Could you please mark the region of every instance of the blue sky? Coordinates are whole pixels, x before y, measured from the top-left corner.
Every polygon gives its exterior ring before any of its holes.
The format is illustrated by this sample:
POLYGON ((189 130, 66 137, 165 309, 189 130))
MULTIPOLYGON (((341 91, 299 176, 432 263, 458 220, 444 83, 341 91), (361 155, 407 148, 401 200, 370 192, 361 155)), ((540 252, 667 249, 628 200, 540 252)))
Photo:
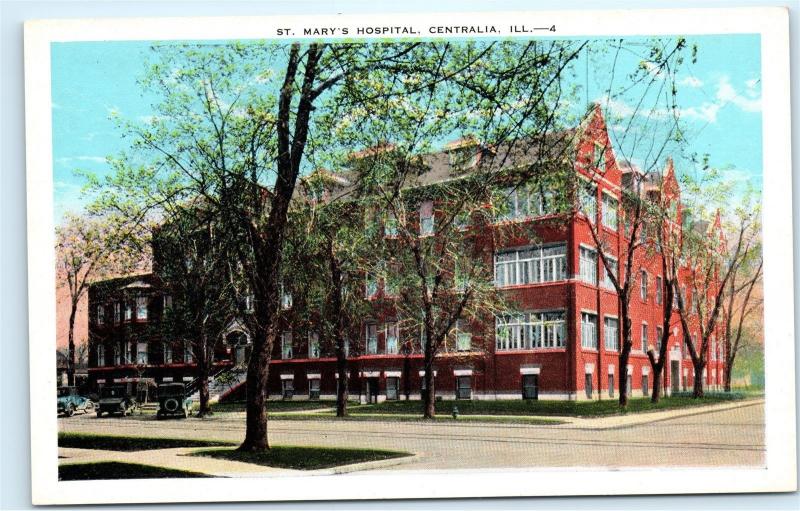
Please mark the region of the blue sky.
MULTIPOLYGON (((108 168, 104 158, 125 149, 129 141, 121 137, 110 117, 113 112, 129 120, 143 120, 152 114, 151 106, 157 98, 143 96, 137 81, 144 73, 150 42, 78 42, 52 44, 53 175, 54 179, 55 222, 59 223, 65 211, 81 211, 89 199, 81 192, 83 182, 75 170, 82 169, 103 174, 108 168)), ((698 44, 697 62, 693 64, 687 59, 678 75, 678 98, 681 116, 686 125, 690 152, 709 153, 711 165, 723 170, 724 178, 761 189, 762 176, 760 43, 758 35, 718 35, 688 38, 688 44, 698 44)), ((589 80, 579 64, 576 81, 581 87, 581 97, 592 101, 602 99, 607 82, 600 69, 610 66, 611 55, 602 55, 590 60, 589 80)), ((631 105, 620 99, 607 106, 612 112, 623 119, 631 115, 631 105)), ((678 160, 676 165, 679 172, 689 167, 687 162, 678 160)), ((632 58, 625 66, 636 65, 632 58)))

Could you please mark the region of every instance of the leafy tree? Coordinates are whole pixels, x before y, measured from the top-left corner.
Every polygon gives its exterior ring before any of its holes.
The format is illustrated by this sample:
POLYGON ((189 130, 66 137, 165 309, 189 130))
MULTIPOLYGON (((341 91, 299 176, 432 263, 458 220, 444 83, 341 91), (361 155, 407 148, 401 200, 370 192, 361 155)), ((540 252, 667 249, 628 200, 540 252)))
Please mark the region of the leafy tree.
POLYGON ((74 385, 76 346, 74 335, 76 317, 79 305, 92 281, 128 273, 141 264, 147 258, 126 242, 124 237, 109 218, 72 215, 66 215, 64 222, 56 229, 56 278, 68 287, 69 305, 67 371, 69 385, 74 385))

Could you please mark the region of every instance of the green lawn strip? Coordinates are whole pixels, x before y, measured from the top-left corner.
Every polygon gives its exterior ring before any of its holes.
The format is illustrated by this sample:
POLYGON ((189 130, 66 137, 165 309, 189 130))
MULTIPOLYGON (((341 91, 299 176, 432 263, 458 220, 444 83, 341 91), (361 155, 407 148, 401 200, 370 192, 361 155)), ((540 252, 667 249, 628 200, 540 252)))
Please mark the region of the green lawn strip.
POLYGON ((235 449, 211 449, 191 452, 193 456, 205 456, 271 467, 301 470, 312 470, 328 468, 344 465, 410 456, 411 453, 396 451, 368 449, 315 447, 283 446, 274 446, 270 449, 262 452, 253 452, 239 451, 235 449))
MULTIPOLYGON (((472 415, 501 416, 553 416, 596 417, 616 415, 627 413, 637 413, 716 404, 743 399, 746 395, 739 393, 721 394, 707 394, 703 399, 694 399, 689 395, 681 394, 663 398, 656 404, 651 403, 649 398, 633 398, 629 400, 627 410, 620 410, 618 401, 613 399, 586 401, 524 400, 514 400, 436 401, 436 412, 440 415, 450 415, 456 406, 461 417, 472 415)), ((418 401, 387 401, 382 403, 361 407, 358 413, 381 414, 393 415, 398 414, 422 414, 422 404, 418 401)))
MULTIPOLYGON (((286 414, 278 414, 271 416, 272 419, 297 421, 314 420, 328 420, 335 421, 339 420, 360 421, 387 421, 410 422, 425 422, 420 413, 349 413, 345 418, 337 418, 333 412, 323 412, 321 413, 286 414)), ((456 420, 450 415, 437 415, 434 419, 438 422, 480 422, 503 423, 514 423, 534 425, 549 425, 562 424, 566 421, 551 418, 547 418, 518 415, 460 415, 456 420)))
POLYGON ((161 438, 126 436, 107 435, 83 433, 60 432, 58 436, 58 447, 118 451, 135 451, 184 447, 206 447, 235 445, 233 442, 171 438, 161 438))
POLYGON ((207 474, 134 463, 114 462, 95 462, 93 463, 79 463, 58 465, 59 480, 66 481, 112 479, 138 479, 161 478, 201 478, 212 477, 207 474))
MULTIPOLYGON (((298 400, 296 401, 289 400, 285 401, 268 401, 266 406, 269 413, 276 413, 292 411, 319 410, 331 408, 335 408, 336 404, 335 401, 318 401, 298 400)), ((218 403, 211 406, 212 411, 221 413, 242 412, 246 412, 246 403, 242 402, 227 402, 225 403, 218 403)))

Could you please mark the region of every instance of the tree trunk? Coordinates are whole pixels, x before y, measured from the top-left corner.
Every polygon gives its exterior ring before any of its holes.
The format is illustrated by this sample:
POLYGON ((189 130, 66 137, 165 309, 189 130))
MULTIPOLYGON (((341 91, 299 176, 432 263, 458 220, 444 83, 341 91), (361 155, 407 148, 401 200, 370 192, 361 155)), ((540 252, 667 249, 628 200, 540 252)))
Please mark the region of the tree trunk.
POLYGON ((658 369, 654 368, 653 375, 653 380, 651 400, 652 403, 657 403, 660 401, 661 393, 661 368, 659 365, 658 369))
POLYGON ((246 451, 257 451, 269 449, 266 405, 268 394, 268 385, 269 363, 276 333, 273 326, 268 327, 258 327, 254 341, 254 345, 248 365, 246 385, 247 396, 246 417, 246 436, 239 450, 246 451))
POLYGON ((632 343, 630 339, 631 331, 631 323, 628 317, 628 311, 626 306, 621 309, 623 321, 622 326, 622 348, 619 357, 620 374, 619 379, 619 406, 625 408, 628 403, 628 387, 627 383, 628 377, 627 367, 629 359, 632 343))
POLYGON ((431 419, 435 418, 435 390, 434 385, 435 380, 432 368, 426 367, 425 373, 423 378, 425 385, 425 389, 423 390, 424 404, 424 412, 423 417, 426 419, 431 419))
POLYGON ((199 409, 197 417, 203 417, 207 415, 211 415, 209 389, 210 364, 208 359, 207 346, 207 336, 202 332, 200 339, 201 344, 196 352, 197 357, 199 385, 199 409))
POLYGON ((727 363, 725 368, 723 380, 724 378, 724 392, 731 392, 731 371, 730 369, 733 365, 733 359, 728 365, 727 363))
POLYGON ((70 317, 69 317, 68 340, 68 350, 67 369, 68 385, 71 386, 75 385, 75 352, 74 329, 77 307, 78 303, 74 300, 71 305, 70 317))
POLYGON ((694 365, 694 377, 693 398, 700 398, 704 397, 703 374, 703 370, 706 364, 702 362, 694 365))
POLYGON ((347 402, 349 398, 348 383, 348 366, 347 359, 344 352, 344 339, 339 335, 336 340, 337 344, 337 362, 338 378, 336 412, 336 417, 343 417, 347 416, 347 402))

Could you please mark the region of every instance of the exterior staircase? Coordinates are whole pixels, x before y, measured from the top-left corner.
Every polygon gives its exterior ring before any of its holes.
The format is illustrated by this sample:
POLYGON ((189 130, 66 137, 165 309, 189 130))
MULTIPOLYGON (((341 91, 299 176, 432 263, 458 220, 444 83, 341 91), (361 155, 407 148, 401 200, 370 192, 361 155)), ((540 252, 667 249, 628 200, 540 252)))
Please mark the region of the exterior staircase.
MULTIPOLYGON (((209 377, 209 404, 215 404, 224 396, 246 382, 246 370, 239 367, 230 367, 220 371, 209 377)), ((191 392, 190 397, 194 402, 199 402, 199 377, 189 384, 187 391, 191 392)))

